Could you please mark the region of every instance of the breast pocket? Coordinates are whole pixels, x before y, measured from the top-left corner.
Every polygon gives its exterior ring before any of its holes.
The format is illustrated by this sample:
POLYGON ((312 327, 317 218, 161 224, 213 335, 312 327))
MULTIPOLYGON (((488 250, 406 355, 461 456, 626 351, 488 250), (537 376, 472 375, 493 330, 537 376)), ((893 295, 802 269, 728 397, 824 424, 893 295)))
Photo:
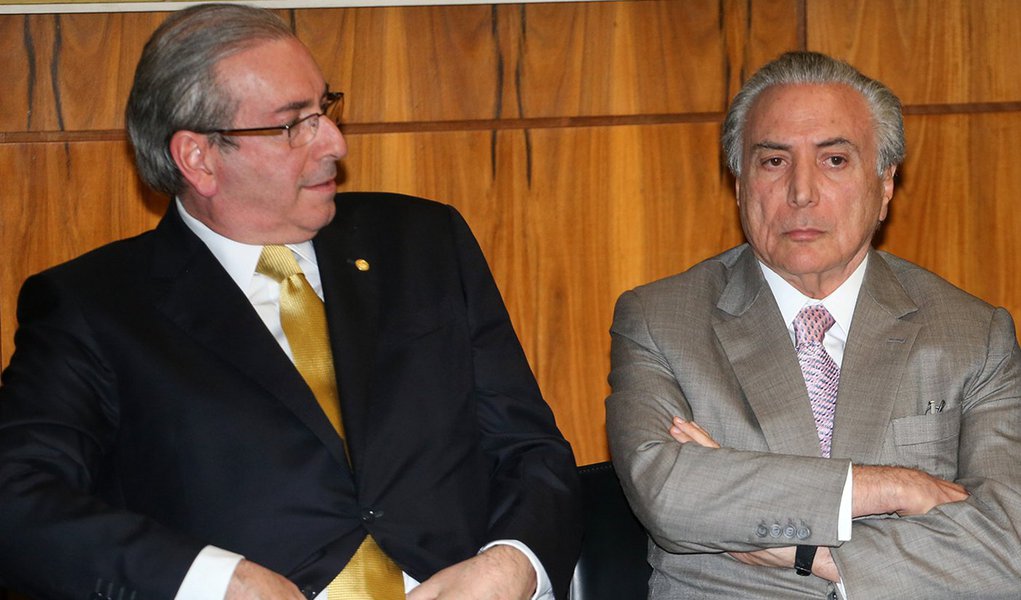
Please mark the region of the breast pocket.
POLYGON ((453 314, 446 302, 437 303, 421 306, 387 315, 386 319, 382 324, 380 337, 384 345, 404 344, 427 336, 448 326, 453 318, 453 314))
POLYGON ((956 478, 961 415, 959 404, 948 407, 941 413, 909 416, 892 420, 884 450, 883 463, 915 468, 945 479, 952 480, 956 478))

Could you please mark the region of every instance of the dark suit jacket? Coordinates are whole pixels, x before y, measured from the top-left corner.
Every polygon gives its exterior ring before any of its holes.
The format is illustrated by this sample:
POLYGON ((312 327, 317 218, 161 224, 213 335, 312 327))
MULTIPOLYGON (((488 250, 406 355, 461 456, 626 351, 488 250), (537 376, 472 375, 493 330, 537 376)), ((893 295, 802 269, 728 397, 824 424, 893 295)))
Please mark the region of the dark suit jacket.
POLYGON ((0 576, 15 588, 46 598, 83 598, 95 589, 142 598, 171 598, 197 553, 207 543, 231 550, 291 578, 307 593, 320 591, 345 564, 368 530, 405 571, 419 580, 472 555, 486 542, 509 537, 526 543, 544 563, 559 596, 564 596, 578 548, 573 455, 541 396, 479 247, 459 214, 450 207, 394 194, 338 194, 336 219, 315 238, 353 471, 349 468, 342 444, 302 379, 242 293, 201 241, 185 227, 173 206, 156 230, 107 246, 28 279, 20 294, 15 353, 0 386, 0 576), (355 259, 366 259, 371 269, 357 270, 355 259))
POLYGON ((612 329, 612 394, 607 401, 608 436, 615 466, 634 510, 650 531, 651 598, 826 598, 832 587, 820 578, 797 576, 793 570, 747 566, 723 554, 802 544, 830 546, 851 600, 898 599, 1021 598, 1021 360, 1011 315, 957 289, 928 271, 885 253, 871 251, 843 355, 833 435, 832 459, 822 459, 810 403, 793 344, 776 302, 749 245, 744 245, 712 258, 684 273, 624 293, 618 302, 612 329), (914 467, 965 486, 972 495, 966 501, 938 506, 925 515, 897 518, 865 518, 854 521, 851 541, 839 542, 836 529, 840 495, 851 463, 914 467), (723 447, 718 450, 674 442, 667 430, 674 415, 695 419, 723 447), (944 410, 926 412, 930 401, 944 410))

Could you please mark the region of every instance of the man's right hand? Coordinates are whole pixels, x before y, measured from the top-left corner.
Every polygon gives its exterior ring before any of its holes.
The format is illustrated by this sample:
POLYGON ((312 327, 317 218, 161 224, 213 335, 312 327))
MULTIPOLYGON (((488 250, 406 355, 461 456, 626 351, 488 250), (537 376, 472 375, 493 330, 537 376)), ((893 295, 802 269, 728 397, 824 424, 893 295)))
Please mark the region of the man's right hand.
POLYGON ((970 495, 964 487, 956 483, 939 478, 919 470, 903 467, 853 465, 853 482, 852 515, 856 517, 870 515, 895 513, 901 516, 918 515, 925 514, 934 507, 946 503, 963 501, 970 495))
POLYGON ((245 560, 241 560, 236 567, 224 600, 306 600, 295 585, 288 579, 255 563, 245 560))

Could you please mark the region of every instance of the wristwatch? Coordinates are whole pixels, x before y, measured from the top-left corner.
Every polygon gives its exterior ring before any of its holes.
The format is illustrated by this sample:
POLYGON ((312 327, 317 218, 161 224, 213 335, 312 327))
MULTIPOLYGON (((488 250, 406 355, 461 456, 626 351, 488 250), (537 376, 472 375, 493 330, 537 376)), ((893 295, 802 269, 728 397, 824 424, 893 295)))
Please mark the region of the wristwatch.
POLYGON ((812 574, 812 568, 817 550, 817 546, 801 545, 797 545, 794 566, 795 572, 801 576, 807 576, 812 574))

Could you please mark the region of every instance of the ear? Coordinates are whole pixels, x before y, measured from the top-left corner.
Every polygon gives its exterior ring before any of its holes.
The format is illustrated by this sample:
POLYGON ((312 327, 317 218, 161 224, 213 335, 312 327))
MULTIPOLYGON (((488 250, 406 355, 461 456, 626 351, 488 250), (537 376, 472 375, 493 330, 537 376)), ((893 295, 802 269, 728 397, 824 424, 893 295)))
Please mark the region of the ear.
POLYGON ((170 141, 170 152, 178 168, 185 179, 198 194, 207 197, 212 197, 217 192, 218 186, 215 167, 216 163, 213 156, 218 150, 210 143, 207 135, 185 130, 181 130, 174 133, 170 141))
POLYGON ((894 165, 887 168, 883 175, 881 180, 882 192, 882 202, 878 221, 882 222, 887 217, 888 211, 888 206, 894 193, 894 177, 897 167, 894 165))
POLYGON ((741 197, 740 193, 741 187, 740 178, 735 176, 735 194, 736 202, 740 208, 741 202, 741 197))

